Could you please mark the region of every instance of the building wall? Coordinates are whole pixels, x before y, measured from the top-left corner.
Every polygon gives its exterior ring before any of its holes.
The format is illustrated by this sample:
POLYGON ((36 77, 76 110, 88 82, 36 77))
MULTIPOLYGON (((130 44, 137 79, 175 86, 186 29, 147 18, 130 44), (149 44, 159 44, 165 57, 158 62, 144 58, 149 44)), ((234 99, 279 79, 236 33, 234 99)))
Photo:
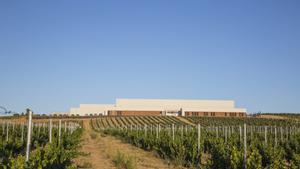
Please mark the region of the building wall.
POLYGON ((183 107, 196 108, 204 108, 202 107, 209 108, 215 108, 219 107, 226 108, 234 108, 234 101, 230 100, 178 100, 158 99, 117 99, 116 102, 116 107, 120 106, 124 106, 143 107, 167 107, 171 109, 178 109, 183 107))
POLYGON ((185 116, 192 116, 207 117, 246 117, 246 113, 244 112, 185 112, 185 116))
POLYGON ((234 101, 228 100, 175 100, 153 99, 117 99, 116 104, 81 104, 79 108, 71 108, 70 114, 83 116, 88 115, 109 115, 114 116, 118 115, 125 116, 144 116, 148 115, 150 116, 171 115, 194 116, 204 116, 227 117, 233 117, 246 116, 246 109, 240 108, 236 108, 234 105, 234 101), (244 114, 238 114, 242 112, 244 114))
POLYGON ((53 112, 49 115, 54 116, 68 116, 69 114, 69 112, 53 112))
POLYGON ((72 115, 78 115, 82 116, 93 115, 107 115, 107 110, 111 109, 115 106, 112 104, 80 104, 80 107, 78 108, 71 108, 70 113, 72 115))
POLYGON ((108 115, 111 116, 161 116, 162 112, 160 111, 141 111, 132 110, 128 111, 108 111, 108 115))

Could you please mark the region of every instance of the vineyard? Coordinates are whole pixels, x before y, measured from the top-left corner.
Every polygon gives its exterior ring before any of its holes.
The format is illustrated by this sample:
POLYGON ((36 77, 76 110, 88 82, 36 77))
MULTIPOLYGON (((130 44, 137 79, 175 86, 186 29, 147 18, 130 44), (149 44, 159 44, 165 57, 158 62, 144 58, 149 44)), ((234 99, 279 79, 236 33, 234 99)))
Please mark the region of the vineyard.
POLYGON ((71 160, 80 155, 78 148, 80 141, 80 137, 82 133, 82 129, 80 123, 73 121, 63 121, 59 120, 55 121, 49 120, 42 122, 32 122, 31 124, 20 122, 13 122, 8 120, 4 121, 0 121, 0 169, 12 168, 19 169, 27 169, 40 168, 50 169, 55 168, 59 169, 68 168, 75 168, 72 164, 71 160))
POLYGON ((285 168, 291 168, 295 169, 300 167, 300 130, 298 122, 290 120, 277 120, 249 118, 206 118, 192 117, 184 118, 195 125, 190 125, 181 121, 175 117, 104 117, 91 120, 91 124, 96 131, 103 132, 120 138, 125 141, 143 149, 147 151, 154 151, 162 158, 172 162, 180 166, 195 168, 211 168, 215 169, 226 168, 238 169, 241 168, 253 169, 266 168, 274 168, 278 169, 285 168))
POLYGON ((220 117, 216 118, 208 117, 200 117, 202 118, 196 117, 187 117, 186 119, 195 124, 201 123, 200 124, 203 126, 220 125, 218 126, 227 125, 227 126, 234 125, 242 125, 245 123, 249 125, 256 126, 283 126, 295 126, 300 127, 300 123, 297 121, 291 119, 287 120, 277 119, 255 118, 250 118, 252 117, 246 118, 232 118, 220 117))
POLYGON ((95 120, 95 124, 97 127, 98 128, 106 129, 107 128, 124 127, 132 125, 137 126, 152 125, 159 124, 162 126, 169 126, 173 124, 179 125, 183 125, 187 124, 183 122, 182 121, 175 117, 151 116, 137 116, 123 117, 119 116, 121 117, 104 117, 98 118, 95 120))
MULTIPOLYGON (((148 152, 154 152, 154 154, 175 166, 182 166, 187 168, 226 169, 240 169, 244 168, 249 169, 296 169, 300 168, 300 126, 298 121, 294 119, 274 119, 252 118, 190 117, 156 116, 129 116, 125 117, 119 116, 114 117, 108 116, 104 116, 96 118, 90 118, 90 131, 112 136, 148 152)), ((83 125, 83 121, 76 119, 38 119, 29 124, 29 120, 23 121, 19 121, 10 119, 0 121, 0 169, 13 168, 23 169, 42 168, 49 169, 56 168, 60 169, 67 168, 79 168, 74 163, 74 159, 83 154, 79 148, 82 143, 83 125)), ((85 126, 89 126, 88 121, 84 121, 85 126)), ((84 136, 93 136, 92 132, 84 136)))

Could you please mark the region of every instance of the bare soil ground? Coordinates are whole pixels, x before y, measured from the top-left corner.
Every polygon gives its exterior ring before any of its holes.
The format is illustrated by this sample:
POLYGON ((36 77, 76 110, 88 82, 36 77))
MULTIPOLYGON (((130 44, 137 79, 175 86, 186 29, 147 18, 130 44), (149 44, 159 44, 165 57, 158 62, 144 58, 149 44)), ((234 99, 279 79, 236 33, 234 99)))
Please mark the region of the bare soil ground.
POLYGON ((82 146, 81 151, 89 155, 85 156, 82 156, 74 160, 79 169, 80 168, 84 168, 101 169, 113 169, 115 168, 113 162, 105 155, 104 151, 104 147, 102 142, 91 138, 90 134, 92 130, 87 119, 83 124, 85 130, 82 137, 82 146))
POLYGON ((174 166, 168 165, 166 161, 155 156, 154 153, 145 151, 134 146, 130 144, 124 143, 120 140, 116 138, 111 136, 107 136, 99 133, 94 132, 91 128, 88 120, 84 121, 84 126, 85 130, 83 136, 83 145, 81 151, 86 153, 90 153, 90 155, 77 158, 75 162, 78 166, 82 168, 103 169, 112 169, 116 168, 114 162, 115 157, 118 151, 126 156, 127 156, 132 158, 137 169, 166 169, 175 168, 174 166), (92 135, 96 136, 96 138, 92 138, 91 135, 92 135))

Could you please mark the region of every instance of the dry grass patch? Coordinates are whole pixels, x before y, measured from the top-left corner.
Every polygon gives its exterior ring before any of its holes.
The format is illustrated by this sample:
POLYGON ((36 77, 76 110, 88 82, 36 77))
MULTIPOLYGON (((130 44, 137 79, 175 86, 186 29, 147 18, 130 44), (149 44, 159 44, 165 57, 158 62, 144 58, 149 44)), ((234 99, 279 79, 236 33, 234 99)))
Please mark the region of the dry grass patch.
POLYGON ((117 168, 118 169, 134 169, 138 168, 135 166, 137 166, 136 162, 136 158, 133 157, 128 155, 126 156, 123 152, 122 154, 119 150, 113 160, 117 168))

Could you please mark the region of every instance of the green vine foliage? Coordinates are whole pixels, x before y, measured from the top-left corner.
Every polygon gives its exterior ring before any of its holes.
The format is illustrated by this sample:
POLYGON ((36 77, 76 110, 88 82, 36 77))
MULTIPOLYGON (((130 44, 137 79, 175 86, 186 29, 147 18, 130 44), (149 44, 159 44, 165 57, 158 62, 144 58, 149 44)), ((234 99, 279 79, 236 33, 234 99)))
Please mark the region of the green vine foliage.
MULTIPOLYGON (((77 150, 80 146, 80 140, 83 130, 84 129, 78 128, 73 133, 66 132, 62 132, 61 140, 60 145, 58 142, 57 131, 54 130, 54 135, 52 144, 48 143, 48 138, 47 131, 43 132, 42 131, 37 134, 33 131, 32 143, 30 155, 30 158, 28 162, 25 161, 25 142, 20 141, 20 137, 14 133, 9 142, 0 142, 0 169, 52 169, 56 169, 77 168, 72 165, 72 159, 83 154, 77 150)), ((19 132, 16 128, 15 133, 19 132)))
POLYGON ((275 145, 274 133, 268 133, 267 137, 268 141, 268 145, 264 143, 264 132, 249 134, 248 132, 247 146, 247 150, 246 162, 244 158, 244 144, 243 137, 240 137, 238 128, 225 139, 225 135, 221 131, 217 133, 213 130, 202 130, 201 135, 200 147, 198 147, 197 136, 198 138, 196 127, 192 127, 184 133, 176 129, 174 141, 170 128, 162 128, 157 137, 157 130, 149 131, 149 130, 145 133, 144 129, 132 129, 108 128, 103 130, 105 134, 109 134, 120 138, 130 143, 147 151, 154 151, 161 157, 171 162, 176 165, 180 165, 189 168, 223 169, 240 169, 244 168, 251 169, 300 169, 300 134, 296 133, 289 135, 289 139, 282 140, 277 136, 277 141, 275 145))

